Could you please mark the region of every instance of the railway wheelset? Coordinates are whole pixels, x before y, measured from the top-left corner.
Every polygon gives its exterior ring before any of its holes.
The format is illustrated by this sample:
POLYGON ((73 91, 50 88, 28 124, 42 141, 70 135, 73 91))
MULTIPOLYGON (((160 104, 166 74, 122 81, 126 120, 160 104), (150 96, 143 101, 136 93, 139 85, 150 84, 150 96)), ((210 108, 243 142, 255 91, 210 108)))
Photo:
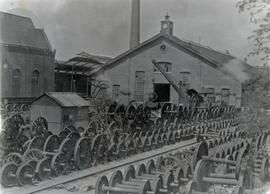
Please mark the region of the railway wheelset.
POLYGON ((38 146, 39 142, 38 138, 35 138, 39 136, 45 138, 52 133, 48 130, 48 124, 46 120, 42 117, 38 117, 31 125, 26 123, 25 119, 19 114, 15 114, 5 119, 3 122, 2 128, 0 136, 1 144, 1 149, 3 153, 1 155, 2 157, 5 156, 10 153, 15 152, 20 153, 24 152, 27 148, 31 147, 35 147, 38 146))
MULTIPOLYGON (((46 121, 43 119, 38 119, 38 121, 32 128, 38 131, 44 128, 47 133, 43 133, 44 135, 35 136, 30 139, 26 139, 22 145, 18 144, 10 152, 6 154, 2 161, 1 176, 1 184, 5 187, 10 187, 16 185, 34 184, 37 181, 41 181, 52 177, 62 175, 75 170, 80 170, 89 168, 101 162, 107 161, 111 161, 124 158, 134 154, 162 147, 162 146, 193 138, 196 133, 192 132, 192 128, 196 128, 196 126, 187 127, 180 124, 174 127, 166 121, 161 125, 156 127, 156 130, 145 132, 136 132, 132 134, 120 133, 110 136, 105 132, 112 130, 113 127, 118 128, 112 124, 106 131, 84 130, 82 127, 77 129, 72 126, 68 126, 61 131, 59 135, 54 135, 48 132, 46 121)), ((214 126, 214 123, 219 123, 220 127, 225 126, 224 122, 228 123, 227 127, 232 122, 228 120, 224 121, 220 120, 209 122, 209 126, 214 126)), ((204 126, 203 124, 197 126, 198 129, 204 126)))
POLYGON ((155 123, 155 126, 159 125, 159 122, 163 122, 166 120, 170 123, 178 123, 203 122, 209 120, 228 119, 232 118, 237 117, 239 110, 232 106, 221 106, 203 107, 192 108, 191 106, 177 105, 170 102, 159 103, 155 103, 148 101, 142 104, 139 104, 132 100, 128 105, 118 104, 115 102, 108 106, 105 116, 107 123, 111 123, 113 121, 120 121, 123 126, 130 125, 135 128, 132 130, 136 130, 136 128, 140 128, 144 130, 151 128, 155 123))
POLYGON ((28 104, 23 103, 21 104, 7 103, 9 104, 2 104, 0 105, 1 107, 1 113, 4 114, 12 112, 15 113, 20 113, 29 111, 30 105, 28 104))
MULTIPOLYGON (((208 156, 208 153, 223 145, 217 145, 216 147, 208 148, 208 141, 202 141, 196 146, 188 150, 180 151, 176 151, 171 154, 159 157, 156 159, 151 159, 144 163, 139 164, 136 169, 133 164, 123 170, 124 174, 119 170, 115 171, 111 176, 109 180, 105 175, 100 176, 96 182, 95 191, 96 194, 104 194, 112 192, 125 193, 147 193, 151 194, 166 193, 180 193, 187 190, 187 186, 189 182, 193 177, 202 176, 201 172, 195 170, 199 161, 203 158, 210 158, 214 160, 218 160, 218 158, 208 156)), ((249 148, 248 144, 244 139, 235 138, 224 144, 231 147, 236 146, 240 141, 244 145, 235 151, 239 152, 236 162, 232 160, 230 161, 238 164, 236 170, 240 169, 242 154, 247 152, 249 148)), ((230 157, 232 155, 226 155, 224 159, 230 157)))
POLYGON ((105 194, 109 192, 113 192, 124 193, 128 192, 133 193, 173 193, 204 194, 213 193, 212 187, 216 185, 227 185, 234 194, 243 194, 245 189, 250 189, 254 186, 251 174, 256 174, 261 181, 269 181, 269 160, 266 153, 255 155, 254 169, 254 173, 250 173, 247 169, 247 162, 250 157, 253 148, 259 148, 260 153, 265 152, 266 143, 270 133, 267 131, 259 135, 255 143, 251 139, 243 138, 240 134, 238 138, 228 133, 221 142, 219 138, 204 140, 196 146, 188 150, 180 151, 176 151, 168 155, 159 157, 155 160, 152 159, 147 161, 146 164, 139 164, 136 168, 132 165, 125 169, 123 174, 119 170, 113 173, 109 180, 104 174, 97 179, 95 190, 95 194, 105 194))

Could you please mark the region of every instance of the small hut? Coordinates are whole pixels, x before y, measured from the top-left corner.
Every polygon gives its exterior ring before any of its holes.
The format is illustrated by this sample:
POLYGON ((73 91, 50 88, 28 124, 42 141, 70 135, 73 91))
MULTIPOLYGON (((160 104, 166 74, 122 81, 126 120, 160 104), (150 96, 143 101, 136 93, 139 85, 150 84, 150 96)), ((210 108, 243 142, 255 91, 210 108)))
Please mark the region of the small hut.
POLYGON ((47 120, 48 124, 48 128, 51 132, 55 134, 59 134, 60 132, 65 126, 72 125, 76 127, 82 127, 87 128, 88 124, 88 117, 89 103, 76 93, 68 92, 49 92, 45 93, 36 99, 31 103, 30 112, 30 116, 31 124, 37 117, 43 117, 47 120))

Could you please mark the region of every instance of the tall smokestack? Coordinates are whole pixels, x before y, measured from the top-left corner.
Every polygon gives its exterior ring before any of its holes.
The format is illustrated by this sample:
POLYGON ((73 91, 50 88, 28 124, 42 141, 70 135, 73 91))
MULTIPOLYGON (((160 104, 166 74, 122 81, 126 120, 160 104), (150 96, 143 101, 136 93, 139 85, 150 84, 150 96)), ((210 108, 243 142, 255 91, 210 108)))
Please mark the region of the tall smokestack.
POLYGON ((130 48, 132 48, 138 45, 140 41, 140 0, 132 0, 132 6, 131 19, 131 23, 130 40, 130 48))

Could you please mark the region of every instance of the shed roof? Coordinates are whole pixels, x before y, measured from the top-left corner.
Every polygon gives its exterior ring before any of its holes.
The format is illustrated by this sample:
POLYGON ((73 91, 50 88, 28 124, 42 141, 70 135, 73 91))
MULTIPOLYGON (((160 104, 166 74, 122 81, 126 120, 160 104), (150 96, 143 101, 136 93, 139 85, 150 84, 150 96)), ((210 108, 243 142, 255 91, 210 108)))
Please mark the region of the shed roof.
POLYGON ((112 60, 112 58, 105 56, 95 55, 84 52, 82 52, 77 54, 76 55, 76 56, 66 61, 57 60, 55 64, 56 64, 55 71, 57 72, 72 73, 76 72, 77 73, 89 73, 93 71, 99 70, 101 68, 108 62, 111 60, 112 60))
POLYGON ((89 106, 89 103, 76 93, 70 92, 49 92, 45 93, 32 102, 32 104, 44 96, 46 96, 52 99, 53 100, 62 107, 82 107, 89 106))

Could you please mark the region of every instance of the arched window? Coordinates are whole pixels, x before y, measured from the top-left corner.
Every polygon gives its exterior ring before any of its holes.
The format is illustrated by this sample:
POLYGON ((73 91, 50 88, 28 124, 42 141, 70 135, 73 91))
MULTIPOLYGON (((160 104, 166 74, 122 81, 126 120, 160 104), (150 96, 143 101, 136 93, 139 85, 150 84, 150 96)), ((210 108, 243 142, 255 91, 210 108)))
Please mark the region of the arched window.
POLYGON ((15 69, 14 71, 13 69, 12 76, 12 96, 16 97, 20 96, 20 91, 21 75, 21 71, 19 69, 15 69))
POLYGON ((31 92, 33 97, 35 97, 39 95, 39 72, 36 70, 34 70, 32 74, 32 90, 31 92))

